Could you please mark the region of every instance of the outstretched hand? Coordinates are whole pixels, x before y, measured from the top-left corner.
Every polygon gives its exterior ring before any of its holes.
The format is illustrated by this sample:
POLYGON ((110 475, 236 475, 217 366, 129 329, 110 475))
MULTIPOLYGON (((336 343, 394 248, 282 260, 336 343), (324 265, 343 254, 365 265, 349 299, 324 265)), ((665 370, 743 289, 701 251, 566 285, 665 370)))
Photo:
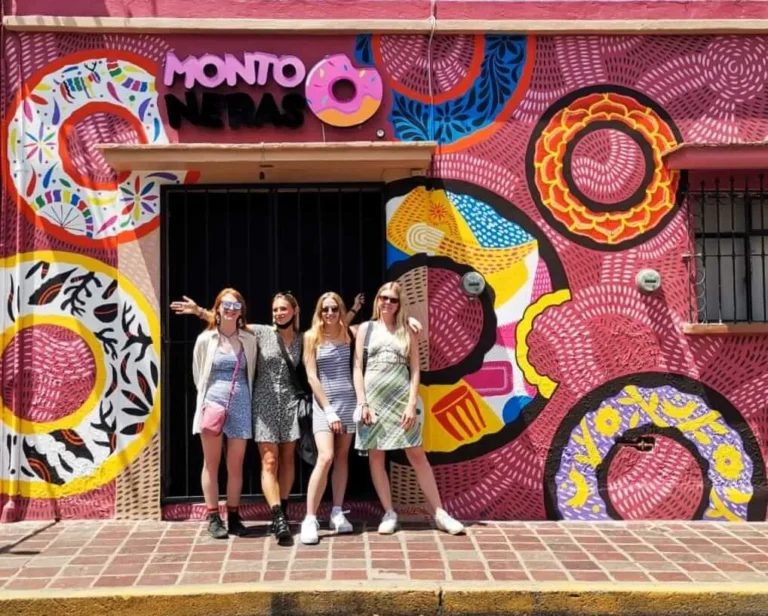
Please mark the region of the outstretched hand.
POLYGON ((183 301, 175 301, 170 304, 171 310, 178 314, 183 315, 185 314, 198 316, 199 312, 199 308, 195 301, 186 296, 183 296, 183 301))

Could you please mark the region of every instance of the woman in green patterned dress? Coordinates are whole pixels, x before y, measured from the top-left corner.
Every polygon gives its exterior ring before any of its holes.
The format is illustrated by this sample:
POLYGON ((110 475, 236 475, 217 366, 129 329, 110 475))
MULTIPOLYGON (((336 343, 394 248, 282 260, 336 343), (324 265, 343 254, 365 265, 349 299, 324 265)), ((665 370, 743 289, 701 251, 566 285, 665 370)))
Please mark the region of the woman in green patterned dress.
POLYGON ((373 309, 373 320, 360 326, 357 336, 358 341, 367 340, 367 354, 365 372, 363 368, 364 344, 356 344, 354 378, 360 420, 358 424, 356 449, 368 451, 372 479, 385 513, 378 530, 382 534, 393 534, 398 526, 397 515, 393 509, 390 486, 386 466, 386 451, 403 449, 415 471, 419 484, 432 511, 438 528, 451 534, 461 534, 464 530, 463 524, 451 517, 443 508, 433 472, 422 446, 422 430, 416 411, 420 373, 417 340, 407 327, 407 312, 401 301, 401 288, 397 282, 384 284, 378 291, 373 309))

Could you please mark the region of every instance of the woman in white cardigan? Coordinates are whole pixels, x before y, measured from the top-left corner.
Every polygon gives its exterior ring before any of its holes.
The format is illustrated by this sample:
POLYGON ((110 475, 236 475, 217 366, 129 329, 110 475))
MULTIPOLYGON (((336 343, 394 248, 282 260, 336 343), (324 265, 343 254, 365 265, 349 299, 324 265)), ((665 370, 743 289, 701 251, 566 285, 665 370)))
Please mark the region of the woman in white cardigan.
POLYGON ((193 422, 193 433, 201 435, 204 460, 201 481, 207 510, 208 532, 213 538, 226 538, 229 533, 239 535, 246 531, 238 512, 242 488, 242 471, 247 442, 252 438, 251 397, 257 357, 257 339, 246 323, 246 306, 242 295, 234 289, 227 288, 218 293, 207 329, 196 339, 193 355, 193 376, 197 391, 196 407, 193 422), (218 509, 218 474, 224 435, 227 439, 226 455, 227 477, 227 526, 225 526, 218 509), (216 406, 227 408, 226 419, 220 432, 204 428, 204 413, 213 413, 216 406))

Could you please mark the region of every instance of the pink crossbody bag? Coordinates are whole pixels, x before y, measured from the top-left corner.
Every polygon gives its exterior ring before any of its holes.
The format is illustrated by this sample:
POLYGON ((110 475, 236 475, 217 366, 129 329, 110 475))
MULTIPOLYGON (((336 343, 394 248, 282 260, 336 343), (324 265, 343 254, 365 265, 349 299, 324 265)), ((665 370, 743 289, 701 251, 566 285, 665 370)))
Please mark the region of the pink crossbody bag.
POLYGON ((231 403, 234 391, 235 383, 239 370, 241 360, 244 350, 242 350, 238 353, 231 383, 228 402, 226 407, 214 402, 208 402, 203 405, 201 429, 206 432, 217 436, 221 434, 228 414, 228 408, 231 403))

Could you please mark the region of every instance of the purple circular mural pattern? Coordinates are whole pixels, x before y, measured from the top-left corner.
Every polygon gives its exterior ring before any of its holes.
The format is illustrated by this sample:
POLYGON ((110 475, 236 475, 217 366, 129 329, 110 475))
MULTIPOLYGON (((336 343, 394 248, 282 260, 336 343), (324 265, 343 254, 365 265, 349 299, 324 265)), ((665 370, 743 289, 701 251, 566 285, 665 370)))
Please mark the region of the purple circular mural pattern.
POLYGON ((754 493, 752 482, 753 461, 746 451, 740 433, 726 422, 719 410, 713 409, 701 396, 681 391, 672 386, 649 387, 626 385, 617 394, 604 398, 596 409, 587 412, 571 432, 565 445, 554 479, 556 490, 556 506, 563 518, 569 520, 604 520, 617 515, 611 515, 604 491, 600 489, 598 477, 601 467, 619 438, 628 431, 645 426, 676 430, 685 439, 696 457, 700 457, 709 471, 704 483, 711 483, 711 491, 705 496, 707 503, 702 517, 723 520, 748 520, 748 504, 754 493))

